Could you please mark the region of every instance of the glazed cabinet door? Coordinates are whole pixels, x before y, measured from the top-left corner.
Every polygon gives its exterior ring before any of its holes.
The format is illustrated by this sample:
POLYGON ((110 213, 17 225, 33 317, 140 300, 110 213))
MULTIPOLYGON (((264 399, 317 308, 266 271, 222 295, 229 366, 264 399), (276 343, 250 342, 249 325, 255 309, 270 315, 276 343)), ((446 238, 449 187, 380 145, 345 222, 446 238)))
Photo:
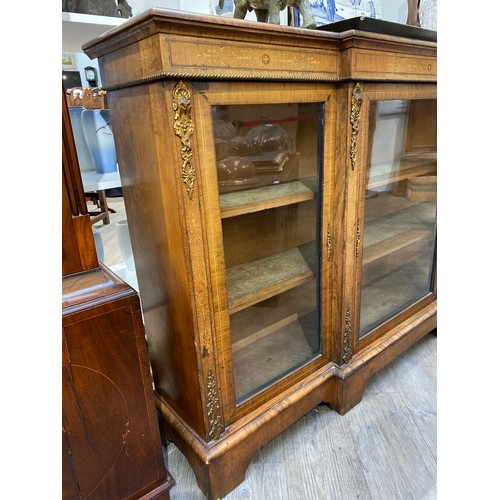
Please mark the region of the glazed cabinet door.
POLYGON ((211 271, 214 286, 212 298, 216 316, 218 364, 222 378, 227 421, 241 416, 327 362, 330 342, 326 335, 329 310, 328 223, 331 181, 326 165, 331 161, 333 148, 333 90, 331 86, 306 84, 228 83, 194 83, 193 88, 193 121, 200 127, 197 137, 205 154, 204 185, 203 197, 207 216, 211 271))
POLYGON ((437 142, 436 138, 437 120, 436 89, 434 85, 368 85, 354 87, 352 104, 359 107, 359 135, 357 139, 360 153, 351 176, 354 194, 358 202, 349 217, 354 244, 349 250, 355 261, 355 328, 354 351, 359 350, 378 338, 435 298, 437 142))

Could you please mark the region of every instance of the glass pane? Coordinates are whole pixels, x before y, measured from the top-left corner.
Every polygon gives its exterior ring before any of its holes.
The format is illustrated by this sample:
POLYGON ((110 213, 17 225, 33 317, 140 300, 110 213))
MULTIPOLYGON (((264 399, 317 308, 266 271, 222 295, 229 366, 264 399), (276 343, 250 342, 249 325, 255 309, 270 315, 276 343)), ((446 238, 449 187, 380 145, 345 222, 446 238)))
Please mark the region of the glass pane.
POLYGON ((214 106, 213 113, 217 166, 229 307, 235 391, 239 403, 315 357, 320 351, 320 315, 319 311, 320 275, 320 258, 318 241, 321 186, 323 105, 319 103, 293 103, 288 104, 214 106))
POLYGON ((393 100, 371 102, 369 124, 369 145, 365 199, 360 328, 360 336, 365 335, 380 324, 431 292, 435 251, 437 155, 436 138, 436 100, 393 100))

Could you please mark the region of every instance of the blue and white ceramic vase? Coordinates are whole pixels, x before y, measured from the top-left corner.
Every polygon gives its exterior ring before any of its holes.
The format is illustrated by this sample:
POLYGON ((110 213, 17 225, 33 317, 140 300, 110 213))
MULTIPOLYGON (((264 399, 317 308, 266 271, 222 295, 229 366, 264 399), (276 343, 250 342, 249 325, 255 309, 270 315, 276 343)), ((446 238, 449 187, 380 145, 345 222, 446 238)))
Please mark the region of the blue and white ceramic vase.
POLYGON ((98 260, 103 263, 104 263, 104 248, 102 236, 100 232, 97 229, 93 228, 92 229, 98 260))
POLYGON ((70 106, 69 109, 71 123, 77 154, 80 170, 86 172, 95 171, 94 163, 84 135, 82 119, 82 112, 86 109, 82 106, 70 106))
POLYGON ((108 173, 117 171, 117 160, 114 139, 111 124, 110 114, 109 110, 93 109, 88 110, 84 109, 82 112, 82 120, 85 139, 90 151, 95 167, 97 173, 108 173))

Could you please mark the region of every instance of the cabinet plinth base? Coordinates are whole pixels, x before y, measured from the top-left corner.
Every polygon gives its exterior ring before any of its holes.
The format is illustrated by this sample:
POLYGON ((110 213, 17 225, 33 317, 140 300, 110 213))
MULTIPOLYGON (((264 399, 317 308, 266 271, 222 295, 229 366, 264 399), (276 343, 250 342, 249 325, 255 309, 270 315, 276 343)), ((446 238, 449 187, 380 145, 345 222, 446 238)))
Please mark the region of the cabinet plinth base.
POLYGON ((428 306, 368 347, 355 355, 349 363, 340 367, 332 363, 327 364, 271 402, 230 425, 219 440, 207 443, 193 431, 157 393, 156 404, 161 413, 165 433, 175 444, 185 456, 193 469, 199 486, 209 500, 222 498, 244 481, 246 470, 258 450, 320 403, 326 403, 328 407, 343 415, 361 401, 366 386, 371 376, 395 359, 421 338, 436 328, 436 301, 428 306))
POLYGON ((222 498, 244 481, 246 470, 258 450, 316 406, 324 402, 332 407, 334 364, 329 363, 286 392, 284 396, 257 410, 229 426, 219 440, 207 443, 201 438, 156 394, 157 406, 162 415, 165 433, 175 444, 185 456, 193 469, 199 486, 209 500, 222 498))
POLYGON ((349 363, 336 370, 334 377, 334 402, 331 408, 341 415, 345 414, 361 401, 364 391, 371 377, 409 348, 416 342, 436 328, 437 316, 437 303, 435 301, 411 317, 389 333, 355 355, 349 363))

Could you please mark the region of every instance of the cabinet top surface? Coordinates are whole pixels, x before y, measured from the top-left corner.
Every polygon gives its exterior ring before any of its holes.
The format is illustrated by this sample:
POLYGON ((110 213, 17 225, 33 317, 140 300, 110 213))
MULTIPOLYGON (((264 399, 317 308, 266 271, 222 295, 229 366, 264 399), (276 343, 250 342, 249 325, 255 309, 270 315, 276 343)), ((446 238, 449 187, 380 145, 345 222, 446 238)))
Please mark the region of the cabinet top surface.
POLYGON ((134 290, 116 276, 101 268, 69 276, 62 278, 62 304, 63 314, 76 306, 85 307, 85 304, 104 298, 119 297, 136 294, 134 290))
POLYGON ((325 42, 331 50, 339 50, 354 40, 366 40, 370 42, 378 41, 411 46, 436 47, 438 43, 352 29, 340 33, 294 27, 201 14, 192 13, 155 7, 129 19, 120 25, 85 43, 82 48, 90 58, 100 57, 116 49, 135 42, 157 33, 163 33, 195 36, 199 38, 215 38, 223 43, 232 40, 242 41, 259 39, 266 42, 271 43, 277 40, 284 44, 298 46, 315 46, 319 43, 325 49, 325 42))

